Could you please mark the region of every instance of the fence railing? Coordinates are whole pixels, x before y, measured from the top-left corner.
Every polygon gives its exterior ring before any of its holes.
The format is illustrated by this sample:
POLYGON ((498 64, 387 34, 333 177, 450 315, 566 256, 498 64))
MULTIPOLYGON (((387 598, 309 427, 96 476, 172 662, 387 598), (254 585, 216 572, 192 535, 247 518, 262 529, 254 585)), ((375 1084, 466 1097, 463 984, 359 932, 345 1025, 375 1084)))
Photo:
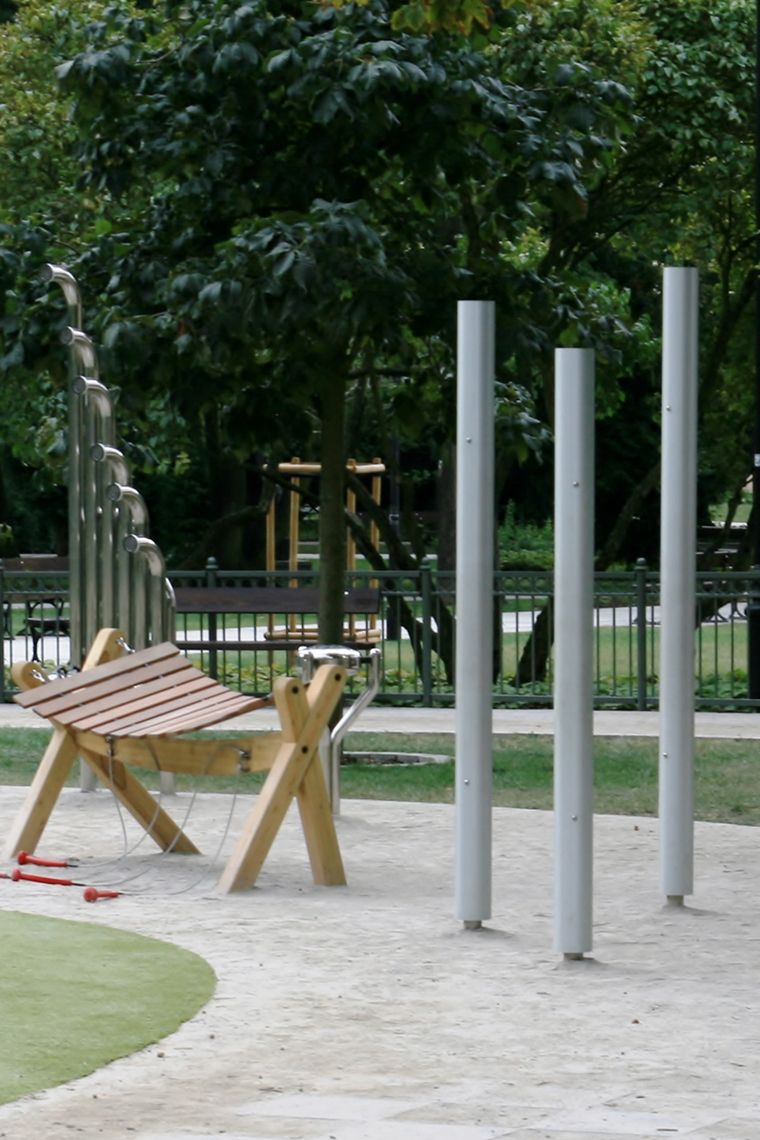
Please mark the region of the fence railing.
MULTIPOLYGON (((454 703, 454 659, 456 606, 454 577, 425 564, 418 572, 353 572, 347 585, 352 588, 376 586, 381 590, 381 609, 374 621, 383 664, 383 682, 377 701, 402 705, 442 706, 454 703)), ((594 692, 597 707, 648 709, 658 706, 659 576, 640 561, 632 571, 598 573, 595 578, 595 627, 594 692)), ((553 574, 543 571, 506 571, 494 574, 494 625, 493 697, 495 706, 549 706, 552 700, 553 666, 553 574)), ((760 572, 700 572, 697 576, 697 611, 695 615, 695 700, 698 708, 755 710, 760 704, 747 698, 747 605, 753 590, 760 592, 760 572)), ((275 677, 294 667, 295 649, 267 647, 273 624, 286 625, 287 614, 222 613, 177 615, 177 644, 212 642, 214 648, 194 650, 193 657, 201 667, 230 686, 249 693, 268 694, 275 677)), ((50 670, 68 665, 67 575, 9 572, 0 567, 0 600, 4 620, 0 657, 1 699, 13 696, 8 667, 15 661, 31 659, 35 648, 50 670)), ((174 586, 216 587, 278 586, 285 590, 295 577, 293 572, 264 573, 219 570, 212 559, 204 570, 171 573, 174 586)), ((315 586, 314 571, 298 571, 298 586, 315 586)), ((299 615, 299 629, 314 628, 317 614, 299 615)))

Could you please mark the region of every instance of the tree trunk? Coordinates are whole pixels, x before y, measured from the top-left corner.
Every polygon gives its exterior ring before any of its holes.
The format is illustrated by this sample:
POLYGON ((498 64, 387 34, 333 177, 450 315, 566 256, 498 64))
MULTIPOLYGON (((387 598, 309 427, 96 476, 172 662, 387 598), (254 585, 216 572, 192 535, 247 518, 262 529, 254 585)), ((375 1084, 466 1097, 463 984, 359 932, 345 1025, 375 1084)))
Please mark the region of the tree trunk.
POLYGON ((346 576, 346 526, 344 500, 345 496, 345 416, 346 374, 340 366, 326 371, 321 387, 321 466, 319 520, 319 639, 322 644, 339 644, 343 639, 343 600, 346 576))
POLYGON ((442 445, 440 463, 437 481, 438 500, 437 504, 438 514, 438 569, 445 572, 456 570, 456 451, 455 444, 449 440, 442 445))
POLYGON ((552 645, 548 607, 544 607, 539 613, 534 623, 532 632, 522 651, 513 683, 517 687, 546 679, 547 668, 552 645))

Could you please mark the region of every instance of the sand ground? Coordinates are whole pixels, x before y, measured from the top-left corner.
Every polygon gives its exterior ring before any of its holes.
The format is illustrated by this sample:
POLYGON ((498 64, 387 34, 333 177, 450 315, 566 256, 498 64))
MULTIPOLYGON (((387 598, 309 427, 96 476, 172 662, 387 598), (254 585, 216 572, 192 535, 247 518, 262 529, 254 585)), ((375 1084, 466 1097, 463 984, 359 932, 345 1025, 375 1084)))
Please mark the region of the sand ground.
MULTIPOLYGON (((448 806, 344 801, 338 828, 349 882, 343 889, 313 887, 296 813, 291 812, 254 890, 229 897, 214 892, 220 862, 251 801, 203 794, 192 805, 187 828, 206 856, 162 856, 121 821, 109 794, 65 791, 39 848, 48 854, 80 857, 79 878, 129 891, 116 900, 88 906, 81 891, 0 881, 0 907, 112 925, 173 941, 206 957, 219 977, 212 1002, 168 1039, 70 1084, 0 1107, 0 1136, 9 1140, 60 1140, 73 1137, 145 1140, 458 1140, 581 1140, 676 1136, 702 1140, 757 1140, 760 1135, 760 865, 757 829, 698 823, 695 895, 684 909, 664 909, 657 889, 657 824, 650 819, 598 817, 595 828, 595 927, 593 956, 582 962, 565 962, 552 948, 552 814, 496 808, 493 849, 493 917, 482 931, 465 931, 453 914, 454 809, 448 806)), ((23 801, 23 789, 0 788, 0 836, 23 801)), ((191 797, 178 796, 172 813, 181 821, 191 797)))

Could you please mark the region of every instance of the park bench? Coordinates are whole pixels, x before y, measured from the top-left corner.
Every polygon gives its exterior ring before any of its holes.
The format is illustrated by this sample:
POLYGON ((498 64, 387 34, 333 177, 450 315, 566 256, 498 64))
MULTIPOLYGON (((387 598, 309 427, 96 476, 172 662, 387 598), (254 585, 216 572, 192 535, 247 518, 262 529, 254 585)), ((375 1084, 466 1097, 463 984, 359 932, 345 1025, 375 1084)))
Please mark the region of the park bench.
MULTIPOLYGON (((177 638, 177 646, 185 652, 198 652, 206 650, 263 651, 293 650, 301 645, 316 644, 318 639, 316 625, 305 620, 318 612, 318 589, 306 587, 252 587, 248 586, 190 587, 177 586, 175 592, 177 613, 207 615, 207 637, 193 637, 191 632, 177 638), (253 619, 253 637, 226 637, 230 630, 219 631, 216 619, 225 615, 248 616, 253 619), (267 617, 265 626, 260 632, 256 618, 267 617)), ((346 622, 342 644, 360 650, 376 645, 381 640, 381 633, 372 619, 380 612, 381 593, 378 588, 362 587, 347 590, 344 595, 344 614, 346 622)))
POLYGON ((66 588, 57 591, 47 575, 68 573, 68 559, 54 554, 39 554, 35 553, 2 560, 2 573, 12 579, 14 575, 22 573, 30 576, 23 588, 12 587, 3 591, 3 632, 5 637, 28 636, 32 642, 32 660, 40 661, 39 649, 44 636, 67 637, 70 632, 70 620, 63 616, 67 592, 66 588), (23 605, 23 615, 20 627, 14 630, 14 606, 23 605))

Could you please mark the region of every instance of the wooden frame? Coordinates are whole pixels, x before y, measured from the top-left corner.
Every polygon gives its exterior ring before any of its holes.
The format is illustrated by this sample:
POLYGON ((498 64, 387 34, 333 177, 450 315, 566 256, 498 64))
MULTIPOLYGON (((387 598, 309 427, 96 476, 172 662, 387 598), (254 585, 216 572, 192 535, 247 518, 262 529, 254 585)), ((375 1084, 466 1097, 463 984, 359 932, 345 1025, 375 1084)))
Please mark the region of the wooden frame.
POLYGON ((35 775, 26 800, 7 838, 5 857, 35 850, 76 757, 80 756, 162 849, 191 855, 199 850, 131 771, 130 767, 200 775, 260 771, 269 772, 236 842, 218 885, 224 893, 253 886, 293 798, 297 801, 315 884, 342 885, 346 880, 324 777, 318 754, 318 744, 347 682, 344 667, 323 664, 308 687, 297 678, 281 677, 274 683, 273 700, 279 715, 280 731, 228 740, 179 740, 176 735, 208 726, 273 702, 267 698, 249 698, 226 689, 198 670, 169 642, 127 655, 122 632, 108 628, 99 633, 80 673, 49 681, 32 662, 14 668, 14 678, 23 691, 14 699, 49 720, 55 729, 35 775))
MULTIPOLYGON (((295 456, 291 461, 278 463, 277 472, 292 477, 289 499, 288 568, 296 576, 290 579, 289 589, 299 588, 298 569, 298 558, 300 527, 300 489, 302 477, 321 476, 322 468, 320 463, 305 462, 295 456)), ((346 460, 346 470, 357 476, 371 476, 371 496, 376 505, 380 506, 382 490, 382 476, 387 469, 381 459, 376 457, 369 463, 359 463, 354 457, 346 460)), ((381 633, 377 626, 376 611, 368 611, 364 630, 357 635, 355 613, 346 609, 347 623, 343 641, 350 643, 359 640, 372 645, 381 640, 381 633)), ((268 573, 276 570, 276 498, 272 496, 266 518, 266 552, 265 563, 268 573)), ((276 629, 272 617, 269 628, 268 639, 280 641, 304 639, 303 627, 299 628, 292 610, 284 629, 276 629)), ((349 527, 346 538, 346 567, 350 574, 356 567, 356 542, 349 527)), ((349 488, 346 495, 346 511, 351 514, 356 514, 356 493, 349 488)), ((376 548, 379 543, 379 530, 376 521, 370 520, 370 541, 376 548)), ((379 584, 376 579, 369 584, 377 590, 379 584)), ((317 640, 314 631, 309 641, 317 640)))

